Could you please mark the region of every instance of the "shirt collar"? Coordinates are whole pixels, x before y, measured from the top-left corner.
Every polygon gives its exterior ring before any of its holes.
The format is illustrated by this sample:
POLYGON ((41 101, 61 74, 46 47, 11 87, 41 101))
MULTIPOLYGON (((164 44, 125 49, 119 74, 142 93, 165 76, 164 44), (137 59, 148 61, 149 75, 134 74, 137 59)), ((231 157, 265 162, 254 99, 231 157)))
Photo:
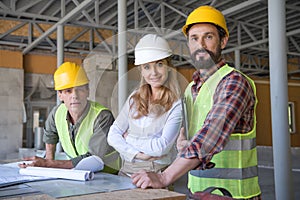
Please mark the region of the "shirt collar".
POLYGON ((220 59, 222 60, 210 68, 206 70, 201 70, 201 73, 200 70, 198 70, 194 72, 192 77, 195 84, 203 83, 219 69, 226 64, 225 59, 220 59))

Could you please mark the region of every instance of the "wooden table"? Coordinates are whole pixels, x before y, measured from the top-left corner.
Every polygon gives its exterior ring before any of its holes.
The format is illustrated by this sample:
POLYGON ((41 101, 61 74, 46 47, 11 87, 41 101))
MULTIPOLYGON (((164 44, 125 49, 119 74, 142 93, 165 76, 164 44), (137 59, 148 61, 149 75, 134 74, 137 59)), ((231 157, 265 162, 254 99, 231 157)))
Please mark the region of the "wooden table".
MULTIPOLYGON (((143 189, 131 187, 127 187, 127 185, 132 184, 131 179, 110 174, 102 173, 96 173, 92 182, 81 182, 61 179, 53 180, 46 180, 23 183, 6 187, 0 188, 0 193, 5 192, 0 198, 2 199, 17 200, 37 200, 41 199, 46 200, 52 200, 58 198, 61 200, 80 200, 84 199, 93 200, 122 200, 129 200, 133 199, 142 200, 148 200, 152 199, 163 200, 185 200, 187 195, 176 192, 170 191, 166 189, 143 189), (65 195, 57 196, 50 192, 49 191, 59 194, 61 188, 65 189, 64 193, 65 195), (92 188, 96 190, 90 190, 85 193, 80 193, 86 189, 90 189, 92 188), (73 193, 67 191, 73 191, 74 187, 77 192, 73 193), (106 187, 110 182, 114 185, 106 187), (9 191, 13 191, 14 195, 10 195, 9 191)), ((18 176, 18 168, 8 168, 4 165, 0 165, 0 177, 18 176)))
MULTIPOLYGON (((186 195, 164 189, 134 189, 130 190, 125 190, 109 192, 101 193, 87 194, 89 195, 73 196, 69 197, 59 198, 61 200, 80 200, 84 199, 93 200, 131 200, 133 199, 142 200, 184 200, 186 199, 186 195)), ((56 199, 48 195, 44 194, 35 194, 31 195, 27 195, 20 197, 7 198, 10 200, 21 200, 19 199, 26 200, 51 200, 56 199)))

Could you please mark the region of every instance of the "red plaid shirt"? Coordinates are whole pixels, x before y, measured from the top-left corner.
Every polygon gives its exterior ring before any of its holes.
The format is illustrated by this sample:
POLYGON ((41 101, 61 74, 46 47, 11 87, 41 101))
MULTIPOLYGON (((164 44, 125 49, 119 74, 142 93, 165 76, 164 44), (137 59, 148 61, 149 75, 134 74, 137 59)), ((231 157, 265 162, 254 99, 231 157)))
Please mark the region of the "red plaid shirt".
MULTIPOLYGON (((181 153, 181 157, 186 158, 198 158, 201 162, 199 169, 210 168, 206 166, 212 158, 213 155, 222 151, 228 140, 231 133, 247 133, 252 129, 254 112, 255 98, 252 88, 245 77, 237 71, 232 71, 219 82, 213 97, 213 106, 207 116, 203 126, 194 136, 191 140, 191 144, 181 153)), ((194 83, 191 88, 194 99, 198 94, 200 89, 204 82, 221 67, 225 64, 224 59, 216 65, 205 72, 205 74, 196 71, 193 76, 194 83)))

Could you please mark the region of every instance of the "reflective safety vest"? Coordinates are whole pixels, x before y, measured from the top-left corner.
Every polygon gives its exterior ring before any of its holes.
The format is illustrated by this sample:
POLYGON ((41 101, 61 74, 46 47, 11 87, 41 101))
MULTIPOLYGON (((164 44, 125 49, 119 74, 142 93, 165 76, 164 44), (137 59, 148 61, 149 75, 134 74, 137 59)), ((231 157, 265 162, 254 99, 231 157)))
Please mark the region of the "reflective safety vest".
MULTIPOLYGON (((87 153, 89 149, 88 148, 89 142, 91 137, 93 133, 93 129, 95 120, 102 110, 107 110, 107 108, 103 106, 96 102, 90 102, 90 108, 87 115, 83 120, 79 127, 75 140, 75 145, 74 147, 69 134, 68 122, 67 124, 66 118, 68 110, 65 104, 61 104, 58 108, 55 114, 55 122, 59 137, 62 146, 66 154, 71 158, 77 157, 78 155, 82 155, 87 153)), ((114 169, 120 169, 120 163, 119 154, 115 151, 114 151, 104 156, 103 160, 105 164, 114 169)))
MULTIPOLYGON (((257 196, 261 193, 258 181, 257 154, 256 147, 256 113, 255 115, 257 100, 256 100, 254 110, 254 120, 253 129, 247 133, 232 133, 224 149, 219 153, 214 155, 211 162, 215 163, 215 168, 204 170, 191 170, 189 173, 188 188, 193 192, 202 191, 209 187, 221 187, 226 189, 231 192, 233 198, 242 199, 246 199, 257 196)), ((213 105, 213 97, 216 89, 219 83, 224 77, 235 69, 226 64, 217 71, 203 84, 194 103, 191 91, 192 82, 187 88, 185 93, 188 116, 188 129, 190 139, 197 131, 201 129, 207 116, 213 105)), ((256 95, 256 90, 254 82, 250 78, 243 74, 245 76, 252 87, 255 97, 256 95)))

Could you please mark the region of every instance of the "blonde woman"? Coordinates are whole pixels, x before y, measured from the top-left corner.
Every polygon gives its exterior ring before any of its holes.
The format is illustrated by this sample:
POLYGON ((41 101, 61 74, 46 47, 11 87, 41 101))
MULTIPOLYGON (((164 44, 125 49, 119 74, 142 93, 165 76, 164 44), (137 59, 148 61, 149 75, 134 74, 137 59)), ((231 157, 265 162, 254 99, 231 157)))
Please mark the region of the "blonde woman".
POLYGON ((139 68, 141 75, 141 79, 139 87, 129 96, 122 110, 114 123, 111 127, 108 136, 108 143, 120 153, 122 160, 122 166, 119 175, 130 175, 142 169, 154 172, 161 172, 169 165, 176 154, 174 144, 178 136, 182 121, 180 95, 180 91, 175 71, 172 67, 171 58, 172 52, 166 40, 159 36, 153 34, 149 34, 140 39, 135 48, 135 63, 139 68))

